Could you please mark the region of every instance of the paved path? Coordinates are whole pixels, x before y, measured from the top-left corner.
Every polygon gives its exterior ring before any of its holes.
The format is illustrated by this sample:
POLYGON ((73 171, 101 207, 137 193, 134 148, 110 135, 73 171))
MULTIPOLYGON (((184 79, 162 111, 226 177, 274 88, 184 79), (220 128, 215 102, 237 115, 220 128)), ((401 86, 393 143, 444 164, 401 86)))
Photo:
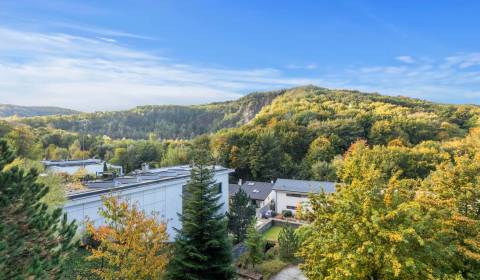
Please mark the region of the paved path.
POLYGON ((299 269, 297 266, 289 266, 281 271, 270 280, 307 280, 307 279, 299 269))

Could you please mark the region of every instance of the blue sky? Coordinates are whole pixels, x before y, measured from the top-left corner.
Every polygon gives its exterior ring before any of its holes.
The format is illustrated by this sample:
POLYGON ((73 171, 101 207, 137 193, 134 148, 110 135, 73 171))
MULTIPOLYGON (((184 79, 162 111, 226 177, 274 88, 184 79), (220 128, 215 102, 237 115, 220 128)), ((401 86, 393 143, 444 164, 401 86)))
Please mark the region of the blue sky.
POLYGON ((56 105, 87 111, 124 109, 147 104, 193 104, 234 99, 252 91, 277 89, 309 84, 333 88, 345 88, 394 95, 405 95, 439 102, 480 104, 480 39, 478 35, 480 2, 476 1, 271 1, 178 1, 57 1, 17 1, 0 1, 0 103, 10 103, 22 105, 56 105))

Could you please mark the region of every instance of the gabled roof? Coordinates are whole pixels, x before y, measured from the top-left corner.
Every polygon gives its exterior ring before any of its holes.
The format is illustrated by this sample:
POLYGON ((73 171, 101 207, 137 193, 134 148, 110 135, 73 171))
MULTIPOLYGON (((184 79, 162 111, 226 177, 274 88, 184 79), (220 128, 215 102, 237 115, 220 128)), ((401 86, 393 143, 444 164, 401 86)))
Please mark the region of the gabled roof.
POLYGON ((250 198, 256 200, 265 200, 271 192, 273 187, 273 183, 263 182, 247 181, 240 186, 237 184, 230 184, 229 187, 229 195, 233 196, 241 188, 245 191, 250 198))
POLYGON ((280 191, 286 191, 302 193, 319 193, 322 188, 325 193, 331 193, 335 192, 335 182, 317 181, 300 180, 288 179, 277 179, 273 187, 273 190, 280 191))

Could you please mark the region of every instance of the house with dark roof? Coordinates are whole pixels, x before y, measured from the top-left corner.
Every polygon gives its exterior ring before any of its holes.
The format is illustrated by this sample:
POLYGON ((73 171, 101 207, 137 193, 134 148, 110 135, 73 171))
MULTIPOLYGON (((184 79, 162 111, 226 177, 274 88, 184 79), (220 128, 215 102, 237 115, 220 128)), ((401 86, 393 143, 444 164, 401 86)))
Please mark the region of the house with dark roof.
POLYGON ((279 213, 285 210, 290 210, 293 214, 297 209, 298 205, 306 206, 309 205, 309 199, 308 197, 309 193, 318 193, 322 191, 326 193, 333 193, 336 189, 336 185, 334 182, 301 180, 289 179, 278 179, 273 186, 275 205, 275 211, 279 213))
POLYGON ((253 204, 256 205, 257 210, 257 214, 261 215, 264 211, 270 210, 270 205, 273 203, 274 197, 272 190, 273 186, 273 182, 265 182, 247 181, 243 184, 240 179, 239 184, 229 184, 229 195, 231 199, 240 189, 246 192, 252 201, 253 204))

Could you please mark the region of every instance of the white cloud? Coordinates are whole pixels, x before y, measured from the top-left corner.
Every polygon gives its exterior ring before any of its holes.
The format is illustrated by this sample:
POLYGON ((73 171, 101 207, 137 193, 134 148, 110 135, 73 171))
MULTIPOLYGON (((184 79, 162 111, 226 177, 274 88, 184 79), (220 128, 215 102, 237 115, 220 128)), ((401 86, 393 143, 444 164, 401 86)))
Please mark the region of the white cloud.
POLYGON ((293 69, 310 70, 317 69, 318 67, 316 63, 310 63, 306 64, 289 64, 284 67, 288 69, 293 69))
POLYGON ((379 92, 384 94, 399 95, 403 95, 441 102, 454 103, 469 103, 480 104, 480 70, 473 67, 480 64, 480 53, 465 54, 457 55, 435 60, 431 59, 419 60, 412 64, 407 64, 399 66, 380 65, 382 66, 355 67, 349 68, 344 74, 337 74, 337 77, 344 77, 339 84, 344 86, 361 90, 379 92))
POLYGON ((415 63, 415 59, 413 57, 409 56, 397 56, 396 58, 397 60, 402 62, 405 63, 410 64, 415 63))
POLYGON ((49 34, 19 31, 0 27, 0 37, 3 41, 0 45, 0 103, 10 103, 24 105, 51 105, 68 107, 85 111, 123 109, 146 104, 191 104, 234 99, 251 90, 262 90, 314 83, 311 79, 285 77, 282 72, 274 69, 251 69, 241 70, 204 67, 176 63, 166 58, 135 50, 122 46, 107 38, 88 38, 63 34, 49 34))
MULTIPOLYGON (((252 69, 234 69, 193 65, 175 62, 171 59, 157 55, 132 49, 117 42, 115 36, 105 35, 91 38, 61 34, 30 32, 21 31, 0 27, 0 103, 9 103, 23 105, 48 105, 61 106, 85 111, 127 109, 138 105, 153 104, 192 104, 235 99, 248 92, 256 90, 269 90, 311 84, 327 87, 356 89, 394 95, 404 95, 443 102, 470 103, 480 104, 480 53, 457 54, 441 59, 403 59, 405 63, 400 65, 365 65, 334 71, 317 78, 295 77, 277 69, 268 68, 252 69)), ((300 66, 304 69, 316 69, 316 64, 305 64, 300 66)))

